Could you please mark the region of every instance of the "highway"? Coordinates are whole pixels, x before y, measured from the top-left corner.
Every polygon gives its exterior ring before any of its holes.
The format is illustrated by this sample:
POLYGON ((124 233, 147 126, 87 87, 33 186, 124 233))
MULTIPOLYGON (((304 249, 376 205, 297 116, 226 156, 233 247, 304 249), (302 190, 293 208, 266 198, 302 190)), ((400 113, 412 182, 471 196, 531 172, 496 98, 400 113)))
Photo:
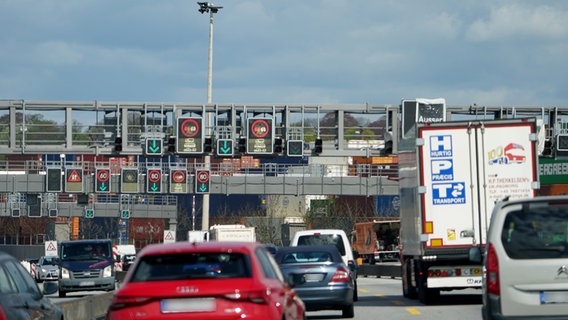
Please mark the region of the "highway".
MULTIPOLYGON (((445 319, 476 320, 481 319, 481 298, 480 291, 472 289, 443 293, 438 304, 426 306, 415 300, 403 298, 401 288, 401 281, 399 277, 381 277, 360 275, 358 279, 359 301, 355 303, 355 320, 382 319, 396 320, 401 319, 434 320, 445 319)), ((92 307, 104 310, 110 301, 111 293, 101 292, 78 292, 76 293, 69 293, 67 298, 59 298, 56 294, 50 296, 53 301, 73 314, 65 319, 104 319, 104 314, 77 315, 80 308, 76 306, 80 303, 84 307, 92 307)), ((330 311, 307 312, 308 319, 341 319, 341 311, 328 310, 330 311)))

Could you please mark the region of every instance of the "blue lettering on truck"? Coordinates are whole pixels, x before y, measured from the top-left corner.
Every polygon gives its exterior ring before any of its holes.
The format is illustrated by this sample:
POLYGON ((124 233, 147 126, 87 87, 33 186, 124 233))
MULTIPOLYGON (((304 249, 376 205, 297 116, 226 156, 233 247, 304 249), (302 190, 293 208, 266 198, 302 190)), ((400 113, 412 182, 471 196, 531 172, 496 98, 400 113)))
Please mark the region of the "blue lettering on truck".
POLYGON ((441 205, 466 204, 465 191, 465 182, 455 182, 453 155, 453 144, 451 135, 434 135, 429 138, 430 146, 430 157, 431 181, 440 182, 432 184, 432 199, 433 205, 441 205))

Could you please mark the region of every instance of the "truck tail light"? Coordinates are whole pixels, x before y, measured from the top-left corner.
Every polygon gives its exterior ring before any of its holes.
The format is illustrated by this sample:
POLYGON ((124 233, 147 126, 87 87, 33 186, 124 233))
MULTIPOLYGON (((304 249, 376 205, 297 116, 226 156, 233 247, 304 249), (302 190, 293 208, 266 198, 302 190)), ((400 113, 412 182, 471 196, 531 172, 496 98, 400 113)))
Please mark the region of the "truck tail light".
POLYGON ((492 244, 489 244, 487 251, 486 274, 486 282, 487 292, 491 294, 498 295, 500 294, 499 275, 499 271, 498 260, 497 255, 495 249, 492 244))

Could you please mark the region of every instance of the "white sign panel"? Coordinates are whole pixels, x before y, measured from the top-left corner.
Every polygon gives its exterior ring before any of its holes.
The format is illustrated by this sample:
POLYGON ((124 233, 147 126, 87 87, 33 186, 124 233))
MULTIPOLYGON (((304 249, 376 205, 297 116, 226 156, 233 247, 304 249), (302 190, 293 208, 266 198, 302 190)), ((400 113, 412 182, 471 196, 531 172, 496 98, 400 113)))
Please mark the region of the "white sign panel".
POLYGON ((166 243, 172 243, 176 241, 176 231, 174 230, 164 230, 164 237, 163 242, 166 243))
POLYGON ((46 241, 45 244, 45 256, 58 256, 57 243, 57 241, 46 241))

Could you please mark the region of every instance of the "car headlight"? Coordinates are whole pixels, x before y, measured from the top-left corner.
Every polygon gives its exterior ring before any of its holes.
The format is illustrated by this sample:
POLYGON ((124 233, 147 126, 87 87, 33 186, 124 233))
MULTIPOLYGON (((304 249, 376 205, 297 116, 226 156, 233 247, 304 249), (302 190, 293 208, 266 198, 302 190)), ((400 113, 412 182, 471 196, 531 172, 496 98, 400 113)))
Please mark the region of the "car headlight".
POLYGON ((103 277, 111 277, 112 275, 112 270, 113 266, 112 265, 108 265, 110 266, 105 267, 103 271, 103 277))
POLYGON ((69 271, 65 268, 61 268, 61 278, 64 279, 68 279, 69 277, 69 271))
POLYGON ((41 268, 41 271, 45 273, 47 273, 47 269, 43 268, 41 268))

